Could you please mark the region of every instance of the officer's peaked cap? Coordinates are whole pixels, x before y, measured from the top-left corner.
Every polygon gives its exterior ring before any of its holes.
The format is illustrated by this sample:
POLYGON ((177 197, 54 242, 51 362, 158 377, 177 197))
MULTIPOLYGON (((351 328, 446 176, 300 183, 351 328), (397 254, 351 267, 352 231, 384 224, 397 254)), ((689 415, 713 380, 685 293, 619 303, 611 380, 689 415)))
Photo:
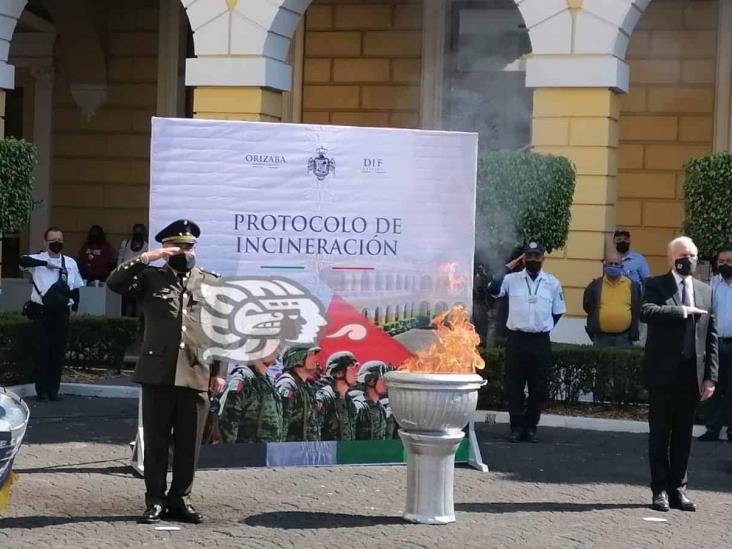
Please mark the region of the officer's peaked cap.
POLYGON ((162 243, 174 242, 187 243, 195 243, 201 232, 199 226, 194 222, 187 219, 180 219, 171 223, 155 235, 155 241, 162 243))

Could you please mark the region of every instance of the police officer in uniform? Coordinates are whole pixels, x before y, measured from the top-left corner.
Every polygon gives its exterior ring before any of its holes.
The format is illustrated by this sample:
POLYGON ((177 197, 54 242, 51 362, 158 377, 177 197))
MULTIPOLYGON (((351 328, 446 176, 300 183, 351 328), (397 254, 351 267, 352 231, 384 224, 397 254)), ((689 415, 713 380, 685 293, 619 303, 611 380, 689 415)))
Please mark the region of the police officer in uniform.
POLYGON ((508 275, 492 282, 489 291, 495 297, 507 296, 509 301, 509 313, 506 325, 508 333, 506 347, 506 391, 508 396, 511 434, 508 439, 512 442, 527 441, 536 443, 536 430, 540 419, 541 409, 547 393, 547 372, 551 363, 550 331, 566 311, 561 285, 555 277, 542 270, 545 254, 544 246, 532 241, 524 247, 523 254, 506 265, 508 275), (528 402, 525 407, 525 387, 528 383, 529 393, 528 402), (522 263, 525 268, 519 272, 511 272, 522 263))
POLYGON ((225 387, 223 365, 218 362, 208 364, 201 360, 202 350, 196 344, 200 318, 200 305, 191 291, 202 282, 214 280, 217 276, 195 266, 195 243, 200 234, 199 226, 188 220, 176 220, 156 235, 155 240, 164 246, 159 249, 147 252, 120 265, 109 277, 107 283, 111 290, 139 300, 146 320, 140 357, 135 369, 134 380, 142 385, 142 416, 144 432, 144 472, 146 487, 146 509, 139 522, 156 523, 166 512, 169 517, 191 523, 201 523, 204 517, 187 502, 192 486, 204 427, 209 408, 208 391, 218 395, 225 387), (173 477, 170 489, 166 495, 169 445, 174 438, 173 477), (162 259, 167 263, 162 267, 154 267, 149 264, 162 259))

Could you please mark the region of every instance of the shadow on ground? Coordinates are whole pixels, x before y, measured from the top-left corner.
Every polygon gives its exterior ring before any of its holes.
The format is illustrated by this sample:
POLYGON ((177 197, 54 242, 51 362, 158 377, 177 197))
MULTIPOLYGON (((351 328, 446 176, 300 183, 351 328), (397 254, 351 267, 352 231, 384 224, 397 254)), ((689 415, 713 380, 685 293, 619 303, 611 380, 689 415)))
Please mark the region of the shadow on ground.
MULTIPOLYGON (((508 426, 499 424, 494 425, 482 424, 476 427, 483 459, 492 472, 504 474, 509 478, 526 482, 562 484, 593 484, 598 483, 648 485, 650 477, 647 452, 648 434, 641 434, 591 431, 559 428, 539 428, 540 443, 534 444, 525 443, 511 444, 506 439, 508 426)), ((689 466, 689 489, 697 490, 732 492, 732 443, 725 441, 713 443, 703 443, 694 441, 689 466)))
POLYGON ((240 522, 249 526, 283 529, 321 529, 350 528, 391 525, 396 524, 406 524, 402 517, 388 516, 380 516, 316 512, 294 511, 264 513, 250 516, 240 522))
POLYGON ((18 517, 0 518, 0 530, 9 529, 31 529, 70 524, 89 523, 106 523, 135 522, 138 516, 71 516, 67 517, 55 516, 24 516, 18 517))
POLYGON ((649 506, 640 504, 576 503, 553 502, 473 502, 469 503, 455 503, 455 510, 464 512, 477 513, 503 514, 512 513, 541 512, 557 512, 574 513, 624 509, 646 508, 649 506))

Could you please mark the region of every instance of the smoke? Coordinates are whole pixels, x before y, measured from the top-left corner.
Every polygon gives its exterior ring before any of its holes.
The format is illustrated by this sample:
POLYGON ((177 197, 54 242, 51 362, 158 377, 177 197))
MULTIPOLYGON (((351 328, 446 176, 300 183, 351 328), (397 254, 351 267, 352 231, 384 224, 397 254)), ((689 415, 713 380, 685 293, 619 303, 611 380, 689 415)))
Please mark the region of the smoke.
MULTIPOLYGON (((478 8, 447 9, 448 31, 443 80, 444 96, 442 118, 444 128, 449 130, 479 132, 479 152, 491 150, 517 150, 527 148, 531 140, 532 92, 525 86, 524 55, 531 52, 529 36, 517 7, 502 9, 478 8)), ((499 208, 496 201, 482 195, 486 190, 479 187, 476 208, 476 261, 482 263, 492 272, 502 271, 506 261, 522 238, 517 232, 512 214, 499 208)), ((424 67, 427 72, 435 67, 424 67)))

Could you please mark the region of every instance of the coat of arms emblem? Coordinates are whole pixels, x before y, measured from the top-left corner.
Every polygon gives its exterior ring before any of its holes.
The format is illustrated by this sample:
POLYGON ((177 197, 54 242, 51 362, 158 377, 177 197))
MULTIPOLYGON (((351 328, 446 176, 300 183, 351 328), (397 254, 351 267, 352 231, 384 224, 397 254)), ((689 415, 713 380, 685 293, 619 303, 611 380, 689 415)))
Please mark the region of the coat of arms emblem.
POLYGON ((308 174, 313 173, 319 181, 323 181, 331 172, 335 173, 335 160, 326 156, 327 149, 320 147, 316 150, 316 156, 312 157, 308 160, 308 174))

